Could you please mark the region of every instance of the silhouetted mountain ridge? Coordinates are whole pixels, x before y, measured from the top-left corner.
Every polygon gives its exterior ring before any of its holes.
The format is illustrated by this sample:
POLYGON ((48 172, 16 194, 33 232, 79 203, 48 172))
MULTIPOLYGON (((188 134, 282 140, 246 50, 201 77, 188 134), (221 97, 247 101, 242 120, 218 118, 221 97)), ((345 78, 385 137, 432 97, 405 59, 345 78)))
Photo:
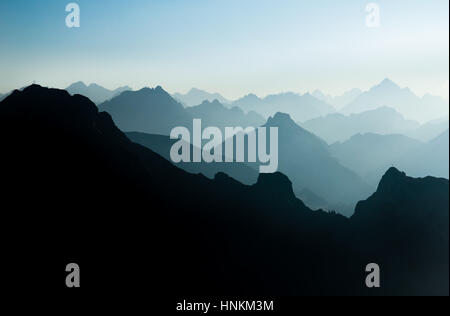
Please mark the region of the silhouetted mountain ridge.
POLYGON ((29 274, 24 274, 31 261, 38 272, 32 277, 43 295, 53 295, 64 288, 64 266, 69 262, 81 262, 85 292, 106 294, 131 293, 147 289, 149 284, 158 290, 158 296, 217 295, 378 295, 389 294, 404 295, 433 294, 448 295, 448 180, 431 178, 406 180, 387 174, 386 190, 382 189, 366 201, 358 203, 357 214, 350 220, 336 214, 312 211, 293 195, 289 179, 280 173, 261 175, 254 186, 246 186, 220 173, 213 180, 186 173, 145 147, 132 143, 114 124, 109 114, 99 112, 94 103, 81 95, 71 96, 65 91, 44 88, 34 85, 21 92, 16 91, 0 103, 0 132, 3 148, 0 165, 4 187, 3 203, 14 206, 14 210, 4 213, 3 219, 14 234, 14 243, 5 243, 3 262, 8 272, 1 282, 13 291, 29 281, 29 274), (364 284, 364 266, 372 262, 380 263, 383 273, 383 286, 379 289, 367 289, 364 284), (373 220, 374 213, 380 220, 392 224, 379 226, 373 220), (408 214, 400 219, 391 214, 408 214))

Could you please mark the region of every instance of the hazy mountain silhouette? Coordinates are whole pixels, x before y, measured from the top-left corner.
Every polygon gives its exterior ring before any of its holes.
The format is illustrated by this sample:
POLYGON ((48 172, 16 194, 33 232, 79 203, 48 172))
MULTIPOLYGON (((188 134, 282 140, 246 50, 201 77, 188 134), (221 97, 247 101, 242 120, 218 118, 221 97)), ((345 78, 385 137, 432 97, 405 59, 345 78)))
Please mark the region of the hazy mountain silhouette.
POLYGON ((346 92, 342 95, 338 96, 325 95, 322 91, 319 90, 315 90, 312 94, 314 97, 329 104, 339 111, 341 109, 356 99, 363 92, 359 89, 356 88, 346 92))
POLYGON ((87 86, 81 81, 72 84, 65 89, 72 95, 78 94, 83 95, 87 97, 95 103, 99 104, 105 101, 109 100, 114 97, 125 91, 132 90, 130 87, 126 86, 118 88, 114 90, 109 90, 97 84, 93 83, 87 86))
POLYGON ((168 93, 159 86, 153 89, 145 88, 138 91, 126 91, 110 100, 99 105, 99 110, 108 112, 112 117, 116 125, 123 131, 132 131, 156 134, 169 135, 171 130, 175 127, 179 126, 183 126, 187 127, 192 126, 192 118, 185 110, 182 105, 173 99, 168 93))
POLYGON ((352 114, 347 116, 339 113, 330 114, 324 117, 314 119, 301 123, 303 127, 322 138, 330 144, 340 141, 341 142, 347 140, 351 137, 356 134, 374 133, 383 135, 390 134, 401 134, 417 130, 420 126, 419 122, 407 120, 400 114, 393 109, 388 107, 381 107, 376 109, 356 114, 352 114))
POLYGON ((186 106, 195 106, 200 104, 206 101, 212 102, 216 100, 223 104, 227 104, 231 103, 231 102, 218 93, 209 93, 205 91, 196 88, 192 88, 189 92, 185 94, 177 93, 173 94, 174 98, 186 106))
POLYGON ((292 180, 295 191, 302 192, 305 188, 329 202, 328 207, 341 212, 346 215, 352 215, 356 202, 369 196, 374 190, 362 181, 353 171, 339 164, 338 160, 331 155, 327 144, 322 140, 313 134, 307 131, 298 125, 286 114, 277 113, 275 116, 270 118, 264 126, 269 127, 279 127, 279 171, 285 173, 292 180))
POLYGON ((217 100, 212 101, 214 102, 205 101, 200 105, 186 108, 186 111, 194 118, 202 119, 202 126, 214 126, 223 129, 226 127, 257 127, 263 125, 266 120, 261 116, 255 112, 244 113, 239 107, 227 108, 217 100))
POLYGON ((220 173, 212 180, 182 171, 145 147, 133 143, 115 126, 108 113, 99 113, 94 103, 81 95, 70 96, 66 91, 42 88, 33 84, 22 92, 16 91, 0 103, 0 133, 2 140, 1 168, 3 188, 3 204, 15 206, 3 215, 3 220, 14 234, 14 243, 4 243, 2 262, 7 272, 1 282, 13 292, 29 282, 30 275, 25 273, 32 263, 38 273, 33 275, 33 281, 44 296, 59 293, 64 287, 64 266, 69 262, 81 263, 84 293, 95 294, 101 291, 104 295, 147 290, 150 283, 160 296, 241 295, 389 295, 449 295, 448 250, 448 179, 410 179, 395 170, 388 171, 375 194, 366 201, 358 204, 356 214, 350 219, 331 213, 313 212, 294 196, 290 180, 281 173, 260 175, 255 186, 246 186, 220 173), (364 266, 375 261, 381 265, 383 273, 382 288, 366 289, 364 266))
MULTIPOLYGON (((222 172, 244 184, 250 185, 256 183, 259 175, 257 168, 253 168, 244 163, 220 163, 216 162, 208 163, 203 162, 199 163, 189 163, 181 162, 179 163, 173 163, 178 167, 192 174, 198 174, 200 173, 209 178, 213 179, 217 173, 222 172)), ((130 132, 126 134, 129 139, 134 142, 150 149, 172 163, 170 156, 170 151, 173 144, 179 140, 171 140, 169 136, 145 134, 145 133, 130 132)), ((191 162, 193 159, 193 145, 189 143, 191 150, 191 162)))
POLYGON ((427 142, 437 137, 448 129, 449 129, 449 122, 448 117, 440 119, 430 121, 422 125, 416 129, 405 133, 408 136, 419 140, 425 142, 427 142))
POLYGON ((0 93, 0 101, 2 101, 5 97, 6 99, 6 95, 4 95, 0 93))
POLYGON ((393 166, 405 171, 409 174, 416 177, 424 177, 429 175, 437 177, 449 178, 449 139, 448 130, 428 143, 423 143, 402 135, 378 135, 374 134, 356 135, 344 143, 336 143, 330 146, 330 150, 335 157, 344 165, 355 171, 369 183, 373 185, 379 182, 386 169, 393 166))
POLYGON ((341 111, 345 114, 359 113, 385 106, 388 106, 393 108, 409 119, 417 120, 422 123, 430 120, 439 118, 443 116, 448 116, 449 108, 448 102, 441 98, 427 95, 422 98, 418 97, 407 88, 401 88, 389 79, 385 79, 378 85, 363 93, 341 111))
POLYGON ((330 146, 330 151, 332 155, 338 159, 341 164, 358 173, 358 175, 372 185, 377 185, 385 171, 392 166, 396 166, 399 159, 407 153, 423 145, 422 143, 418 141, 399 134, 395 135, 381 135, 370 133, 365 134, 358 134, 352 137, 348 140, 342 143, 338 142, 330 146), (374 170, 382 173, 373 174, 374 170))
POLYGON ((416 177, 423 177, 428 175, 432 176, 449 178, 449 129, 429 142, 404 154, 398 161, 396 165, 409 174, 416 177))
POLYGON ((272 116, 278 112, 286 113, 288 114, 297 121, 304 121, 330 113, 335 112, 334 108, 324 102, 317 99, 308 93, 303 95, 288 92, 274 95, 270 95, 262 99, 252 94, 246 96, 232 103, 233 106, 238 106, 246 112, 254 111, 260 114, 266 118, 272 116))

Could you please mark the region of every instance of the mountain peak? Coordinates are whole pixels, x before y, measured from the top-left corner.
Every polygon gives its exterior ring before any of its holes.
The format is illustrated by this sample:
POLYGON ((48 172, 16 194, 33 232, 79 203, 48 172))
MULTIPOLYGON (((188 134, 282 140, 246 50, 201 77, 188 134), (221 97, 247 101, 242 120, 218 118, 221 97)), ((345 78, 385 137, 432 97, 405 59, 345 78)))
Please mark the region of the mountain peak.
POLYGON ((400 184, 398 183, 403 183, 403 180, 407 178, 407 177, 406 173, 400 171, 396 168, 391 166, 383 176, 380 182, 378 187, 378 191, 389 191, 393 188, 398 186, 400 184))
POLYGON ((391 88, 399 89, 400 87, 394 82, 388 78, 385 78, 377 87, 389 88, 393 89, 391 88))
POLYGON ((266 126, 281 127, 300 128, 292 119, 290 115, 286 113, 277 112, 273 117, 269 117, 267 121, 266 126))
POLYGON ((280 172, 275 172, 277 173, 267 174, 261 173, 258 178, 256 185, 259 189, 260 188, 267 190, 273 194, 278 196, 295 197, 292 186, 292 183, 288 177, 284 174, 280 172))

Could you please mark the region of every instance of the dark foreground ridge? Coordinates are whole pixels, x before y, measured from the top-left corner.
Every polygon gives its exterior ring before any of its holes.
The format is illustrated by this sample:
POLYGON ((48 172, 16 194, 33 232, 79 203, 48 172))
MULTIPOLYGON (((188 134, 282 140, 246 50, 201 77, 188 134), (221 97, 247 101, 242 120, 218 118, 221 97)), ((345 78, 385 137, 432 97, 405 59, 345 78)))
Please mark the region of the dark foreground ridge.
POLYGON ((160 295, 366 295, 449 294, 448 180, 432 178, 412 179, 392 168, 387 172, 374 195, 357 206, 355 215, 350 219, 335 214, 309 210, 293 193, 291 182, 282 174, 262 175, 254 186, 244 185, 222 173, 211 179, 183 171, 148 149, 133 143, 116 127, 108 114, 98 112, 97 107, 88 99, 78 95, 70 96, 67 92, 33 85, 21 91, 15 91, 0 104, 2 193, 2 222, 8 229, 4 261, 9 268, 7 278, 13 280, 15 286, 29 285, 31 269, 33 284, 42 292, 64 290, 65 265, 71 262, 79 263, 82 273, 82 291, 111 292, 155 291, 160 295), (382 289, 366 289, 365 284, 365 266, 374 261, 382 268, 382 289))

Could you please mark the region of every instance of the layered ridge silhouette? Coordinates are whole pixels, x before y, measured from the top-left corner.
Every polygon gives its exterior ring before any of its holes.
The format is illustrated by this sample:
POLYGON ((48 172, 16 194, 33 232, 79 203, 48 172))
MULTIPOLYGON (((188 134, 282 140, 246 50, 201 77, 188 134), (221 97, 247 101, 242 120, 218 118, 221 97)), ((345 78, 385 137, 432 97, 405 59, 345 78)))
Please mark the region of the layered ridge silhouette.
POLYGON ((33 85, 21 91, 15 91, 0 104, 0 123, 3 151, 1 165, 4 183, 8 184, 4 192, 4 204, 13 206, 4 214, 4 219, 14 233, 15 244, 7 244, 4 250, 8 273, 5 281, 14 280, 13 286, 28 281, 29 276, 23 274, 31 261, 40 273, 33 277, 41 292, 63 286, 64 272, 56 272, 68 262, 78 262, 83 268, 83 290, 90 291, 117 292, 156 289, 159 295, 348 295, 352 294, 367 295, 449 294, 448 245, 448 180, 435 178, 413 179, 393 168, 385 174, 375 194, 358 204, 355 215, 350 219, 336 214, 310 210, 294 195, 291 181, 281 173, 260 175, 256 184, 248 187, 220 172, 213 180, 186 173, 145 147, 133 143, 117 128, 108 114, 99 111, 92 101, 78 95, 70 96, 67 92, 33 85), (382 289, 366 289, 364 267, 372 262, 378 262, 385 273, 382 289))

